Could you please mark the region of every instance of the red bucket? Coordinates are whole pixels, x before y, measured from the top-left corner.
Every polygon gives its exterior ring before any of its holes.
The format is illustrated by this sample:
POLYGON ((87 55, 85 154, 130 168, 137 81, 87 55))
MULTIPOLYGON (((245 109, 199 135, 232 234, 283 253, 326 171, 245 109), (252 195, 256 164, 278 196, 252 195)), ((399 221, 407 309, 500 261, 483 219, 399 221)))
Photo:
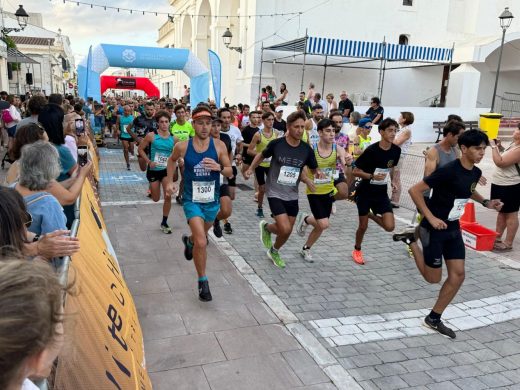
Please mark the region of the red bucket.
POLYGON ((462 237, 465 245, 470 248, 479 251, 491 251, 493 247, 496 237, 498 233, 481 225, 477 223, 473 223, 471 224, 465 224, 461 225, 462 237))

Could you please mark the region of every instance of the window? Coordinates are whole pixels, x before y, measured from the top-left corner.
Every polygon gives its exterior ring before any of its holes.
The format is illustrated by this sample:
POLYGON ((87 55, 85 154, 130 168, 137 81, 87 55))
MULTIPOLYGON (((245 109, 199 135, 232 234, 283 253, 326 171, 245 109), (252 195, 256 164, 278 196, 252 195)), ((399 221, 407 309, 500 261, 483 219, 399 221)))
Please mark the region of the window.
POLYGON ((413 6, 413 0, 403 0, 403 6, 413 6))
POLYGON ((409 41, 409 36, 405 34, 401 34, 400 36, 399 34, 399 42, 397 42, 401 45, 408 45, 409 41))

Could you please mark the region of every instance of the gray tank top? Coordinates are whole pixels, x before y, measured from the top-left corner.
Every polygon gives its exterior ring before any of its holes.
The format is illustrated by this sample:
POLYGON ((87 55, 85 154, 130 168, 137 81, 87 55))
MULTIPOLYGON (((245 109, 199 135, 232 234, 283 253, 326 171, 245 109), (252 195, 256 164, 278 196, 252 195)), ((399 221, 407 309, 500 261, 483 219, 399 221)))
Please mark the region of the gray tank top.
POLYGON ((434 144, 433 147, 436 148, 439 156, 439 161, 437 167, 438 168, 443 166, 450 162, 454 161, 457 157, 456 147, 450 147, 450 150, 447 154, 440 146, 440 144, 434 144))

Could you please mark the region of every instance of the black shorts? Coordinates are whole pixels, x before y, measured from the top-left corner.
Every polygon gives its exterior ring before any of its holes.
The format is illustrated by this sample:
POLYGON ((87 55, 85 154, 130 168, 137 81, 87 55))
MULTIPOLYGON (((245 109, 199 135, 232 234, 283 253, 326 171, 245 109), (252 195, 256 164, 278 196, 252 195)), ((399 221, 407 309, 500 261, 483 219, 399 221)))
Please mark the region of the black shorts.
POLYGON ((442 267, 442 257, 445 260, 465 260, 465 247, 460 229, 440 230, 430 230, 420 225, 419 230, 419 234, 423 248, 424 259, 427 266, 431 268, 438 268, 442 267))
POLYGON ((121 141, 134 142, 134 139, 132 138, 125 138, 120 136, 119 138, 121 141))
POLYGON ((267 199, 270 207, 271 213, 275 216, 283 214, 286 214, 291 217, 296 217, 299 211, 298 200, 285 201, 277 198, 272 197, 267 199))
POLYGON ((267 176, 269 171, 269 167, 267 167, 259 166, 255 168, 255 175, 258 185, 265 185, 267 176))
POLYGON ((244 153, 242 159, 243 164, 247 165, 251 165, 254 158, 253 156, 249 156, 251 155, 244 153))
POLYGON ((358 216, 365 216, 369 214, 370 210, 377 215, 382 215, 389 212, 393 214, 393 209, 387 194, 384 194, 377 196, 365 194, 356 194, 356 199, 355 199, 358 210, 358 216))
POLYGON ((167 175, 167 169, 159 170, 158 171, 147 169, 146 174, 147 179, 150 183, 157 182, 155 181, 161 182, 167 175))
POLYGON ((344 173, 339 173, 339 178, 334 180, 334 186, 336 186, 341 183, 345 183, 346 185, 345 177, 344 173))
POLYGON ((220 187, 219 196, 220 198, 225 197, 225 196, 230 197, 229 186, 228 184, 221 184, 220 187))
POLYGON ((9 138, 14 138, 16 133, 17 127, 16 125, 9 128, 6 128, 7 133, 9 138))
POLYGON ((331 214, 334 198, 328 194, 316 195, 318 194, 308 194, 307 196, 312 214, 316 220, 322 219, 329 218, 331 214))
POLYGON ((491 199, 500 199, 504 204, 500 212, 503 213, 511 213, 518 212, 520 208, 520 183, 515 185, 505 186, 493 184, 491 186, 491 199))
POLYGON ((236 187, 236 177, 238 173, 237 167, 236 166, 232 166, 233 176, 233 178, 228 178, 228 183, 229 187, 236 187))

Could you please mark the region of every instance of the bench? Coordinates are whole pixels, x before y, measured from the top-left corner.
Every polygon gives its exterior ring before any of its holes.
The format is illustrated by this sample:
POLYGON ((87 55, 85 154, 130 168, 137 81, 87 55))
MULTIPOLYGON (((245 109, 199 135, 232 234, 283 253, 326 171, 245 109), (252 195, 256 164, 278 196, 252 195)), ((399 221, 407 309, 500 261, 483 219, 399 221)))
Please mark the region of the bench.
MULTIPOLYGON (((444 121, 440 122, 434 121, 433 124, 433 128, 437 136, 435 143, 438 143, 443 133, 443 129, 446 122, 444 121)), ((466 126, 466 130, 468 130, 477 129, 479 125, 479 121, 468 121, 464 122, 466 126)))

